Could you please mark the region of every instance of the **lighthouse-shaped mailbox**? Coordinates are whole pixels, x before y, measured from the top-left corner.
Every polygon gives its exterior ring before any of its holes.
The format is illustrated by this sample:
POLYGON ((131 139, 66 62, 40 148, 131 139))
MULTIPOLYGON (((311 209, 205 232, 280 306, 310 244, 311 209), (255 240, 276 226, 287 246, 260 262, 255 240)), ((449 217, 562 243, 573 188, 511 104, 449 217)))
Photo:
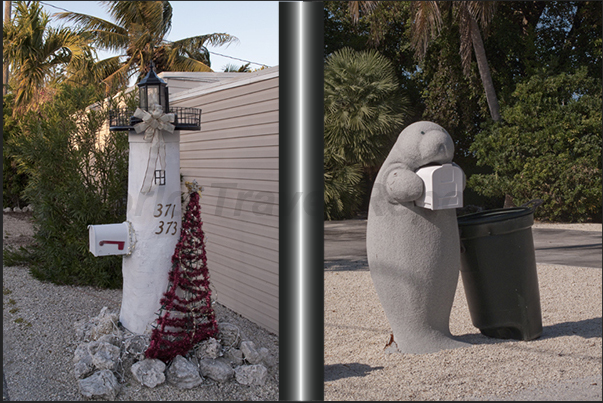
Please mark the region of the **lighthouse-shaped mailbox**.
POLYGON ((126 109, 110 110, 110 131, 127 130, 129 138, 129 156, 127 221, 121 224, 89 225, 90 252, 96 256, 113 255, 123 255, 123 294, 119 320, 125 328, 136 334, 141 334, 150 331, 161 307, 160 301, 168 286, 168 275, 171 268, 171 258, 180 235, 181 219, 180 162, 179 142, 181 130, 200 130, 201 109, 192 108, 175 108, 169 106, 168 89, 166 83, 157 76, 152 63, 150 71, 139 84, 139 107, 134 111, 126 109))

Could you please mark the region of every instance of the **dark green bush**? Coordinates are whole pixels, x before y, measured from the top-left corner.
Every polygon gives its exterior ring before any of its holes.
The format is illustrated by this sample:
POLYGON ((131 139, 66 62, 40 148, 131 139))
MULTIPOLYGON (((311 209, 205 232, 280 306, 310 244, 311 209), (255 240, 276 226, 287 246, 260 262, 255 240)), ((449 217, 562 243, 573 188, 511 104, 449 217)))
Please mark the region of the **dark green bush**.
POLYGON ((73 87, 65 85, 59 88, 56 97, 39 112, 28 115, 21 125, 22 134, 10 141, 9 146, 22 172, 29 175, 30 179, 24 192, 24 198, 34 206, 35 245, 25 251, 5 253, 5 258, 14 261, 21 259, 26 261, 35 277, 61 284, 91 285, 101 287, 116 288, 122 285, 121 264, 122 257, 117 256, 95 257, 88 250, 88 225, 124 222, 126 215, 128 147, 127 132, 106 132, 103 146, 101 129, 107 118, 107 110, 113 106, 86 111, 86 107, 102 99, 102 94, 92 87, 73 87))
POLYGON ((569 222, 601 221, 602 198, 601 177, 601 158, 602 146, 601 139, 602 107, 601 80, 588 77, 586 67, 573 74, 561 74, 549 77, 538 75, 519 85, 513 94, 513 104, 502 108, 503 122, 492 126, 479 135, 470 149, 477 154, 478 164, 490 166, 493 170, 492 174, 472 175, 467 185, 484 195, 489 196, 511 195, 517 206, 535 198, 543 199, 544 204, 536 210, 535 216, 543 220, 569 222))

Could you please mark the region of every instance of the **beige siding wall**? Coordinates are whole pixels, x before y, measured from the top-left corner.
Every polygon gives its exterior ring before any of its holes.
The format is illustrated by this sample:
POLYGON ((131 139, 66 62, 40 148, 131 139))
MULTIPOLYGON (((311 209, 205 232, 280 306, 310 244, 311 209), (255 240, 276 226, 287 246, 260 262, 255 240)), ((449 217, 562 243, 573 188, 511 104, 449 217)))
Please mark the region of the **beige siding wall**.
POLYGON ((208 87, 235 80, 240 78, 240 73, 189 72, 162 72, 158 75, 169 84, 169 89, 170 97, 179 92, 202 87, 208 87))
MULTIPOLYGON (((278 334, 278 230, 279 204, 278 185, 279 107, 278 66, 256 73, 240 73, 241 79, 214 85, 185 89, 170 95, 170 106, 202 108, 200 131, 181 131, 181 172, 185 181, 195 180, 204 187, 201 200, 203 228, 207 238, 206 249, 213 294, 218 302, 271 331, 278 334)), ((173 84, 169 76, 162 76, 170 88, 173 84)), ((184 87, 188 86, 180 78, 177 85, 184 87)))

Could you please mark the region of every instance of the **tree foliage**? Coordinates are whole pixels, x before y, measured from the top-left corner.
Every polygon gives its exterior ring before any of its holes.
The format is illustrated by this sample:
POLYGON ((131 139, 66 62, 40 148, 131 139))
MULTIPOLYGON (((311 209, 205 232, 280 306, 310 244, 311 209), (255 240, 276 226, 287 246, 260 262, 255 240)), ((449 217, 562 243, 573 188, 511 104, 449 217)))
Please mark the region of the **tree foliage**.
MULTIPOLYGON (((393 63, 401 89, 411 102, 412 110, 410 122, 421 120, 432 120, 445 127, 455 141, 455 160, 469 177, 479 175, 465 190, 465 202, 488 208, 502 207, 504 196, 499 192, 486 191, 485 186, 477 186, 477 178, 510 181, 514 178, 505 176, 512 170, 503 171, 486 160, 479 160, 471 147, 477 137, 493 133, 487 101, 476 61, 466 57, 468 47, 462 44, 468 35, 463 24, 463 7, 490 7, 479 2, 389 2, 325 2, 325 56, 348 44, 358 51, 376 49, 393 63), (419 21, 428 22, 430 14, 433 21, 429 24, 423 24, 423 41, 416 35, 420 30, 419 21), (425 51, 424 58, 417 58, 414 49, 425 51), (357 14, 357 24, 350 15, 351 7, 357 14), (435 14, 428 9, 437 5, 439 12, 435 14), (419 11, 424 11, 424 19, 416 19, 419 11), (465 49, 465 64, 460 49, 465 49), (413 39, 417 41, 413 49, 413 39)), ((582 68, 586 69, 586 77, 600 79, 602 67, 602 2, 591 1, 544 2, 509 1, 496 3, 496 11, 481 29, 484 48, 501 111, 513 109, 519 101, 515 91, 533 78, 543 80, 564 74, 571 76, 582 68)), ((588 208, 581 219, 596 219, 600 214, 588 208)), ((590 191, 595 192, 601 187, 595 180, 584 186, 591 186, 590 191)), ((566 178, 570 187, 577 179, 566 178)), ((566 85, 578 85, 576 80, 568 81, 566 85)), ((473 13, 475 20, 480 21, 480 13, 473 13)), ((518 142, 524 141, 524 137, 517 137, 518 142)))
POLYGON ((212 71, 210 67, 210 56, 206 45, 221 46, 238 41, 237 37, 224 33, 216 33, 200 35, 171 42, 165 40, 172 27, 172 8, 169 1, 102 1, 115 22, 110 22, 97 17, 71 12, 56 13, 57 17, 73 22, 83 30, 91 33, 93 43, 100 49, 125 52, 121 55, 108 58, 99 62, 103 67, 105 84, 114 89, 116 84, 126 85, 134 74, 138 74, 138 80, 148 72, 151 60, 155 63, 156 72, 167 71, 212 71))
POLYGON ((84 33, 75 31, 66 27, 56 28, 49 26, 50 16, 43 11, 39 2, 26 2, 20 1, 16 3, 15 15, 11 22, 3 25, 3 63, 8 64, 12 72, 14 87, 12 91, 15 96, 14 113, 20 113, 37 109, 41 104, 52 98, 52 87, 48 85, 72 78, 67 72, 67 66, 71 65, 71 72, 80 71, 79 67, 90 62, 93 58, 94 52, 90 45, 88 36, 84 33))
POLYGON ((23 135, 11 138, 7 145, 18 164, 19 171, 28 175, 30 179, 24 191, 24 198, 34 206, 33 218, 35 231, 35 245, 25 250, 5 252, 5 263, 27 262, 34 277, 62 284, 79 284, 113 288, 122 286, 121 258, 117 256, 97 258, 88 251, 88 225, 120 222, 125 221, 127 189, 128 142, 127 135, 122 132, 110 132, 101 147, 99 140, 100 130, 106 122, 108 108, 86 109, 88 105, 102 101, 97 87, 75 87, 64 84, 59 87, 54 102, 44 105, 39 115, 30 115, 24 118, 20 126, 23 135))
POLYGON ((544 74, 534 75, 518 86, 512 95, 514 103, 503 109, 504 123, 493 125, 479 134, 470 149, 476 153, 479 164, 492 166, 493 173, 472 175, 468 184, 484 194, 493 196, 507 194, 512 195, 517 205, 538 197, 545 202, 535 213, 541 220, 581 222, 589 218, 601 221, 601 127, 602 123, 601 80, 587 76, 587 67, 582 67, 574 74, 561 73, 552 77, 544 74))

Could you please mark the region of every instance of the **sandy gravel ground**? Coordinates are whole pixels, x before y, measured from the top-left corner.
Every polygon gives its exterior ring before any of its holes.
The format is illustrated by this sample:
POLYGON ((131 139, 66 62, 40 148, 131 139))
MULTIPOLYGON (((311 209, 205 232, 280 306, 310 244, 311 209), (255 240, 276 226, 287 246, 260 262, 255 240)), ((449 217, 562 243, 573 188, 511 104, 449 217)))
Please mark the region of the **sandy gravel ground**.
POLYGON ((601 269, 548 265, 539 265, 538 269, 543 325, 544 329, 541 337, 532 341, 524 341, 493 339, 482 335, 472 325, 460 277, 450 321, 451 332, 461 340, 471 343, 470 347, 420 355, 384 354, 383 349, 389 338, 391 330, 372 284, 368 267, 359 265, 350 270, 349 266, 326 265, 324 277, 325 283, 325 400, 334 401, 354 400, 367 401, 390 400, 550 400, 552 395, 554 400, 601 400, 602 336, 602 312, 601 269))
MULTIPOLYGON (((36 400, 56 400, 60 401, 87 400, 79 393, 76 379, 73 373, 73 354, 78 344, 73 325, 76 321, 96 317, 105 305, 112 311, 118 311, 121 300, 121 290, 104 290, 88 287, 59 286, 34 280, 25 267, 3 267, 3 372, 6 382, 3 395, 13 401, 36 400)), ((276 366, 269 368, 267 383, 262 386, 245 386, 236 382, 218 383, 206 378, 200 386, 189 390, 181 390, 166 383, 152 389, 142 386, 129 373, 116 400, 146 400, 150 401, 179 400, 211 401, 218 400, 243 401, 278 400, 278 337, 216 302, 214 308, 218 322, 224 321, 237 325, 246 339, 254 341, 257 348, 266 347, 277 360, 276 366)), ((3 236, 4 246, 24 245, 30 242, 33 232, 29 221, 29 214, 5 213, 3 217, 3 236)))

